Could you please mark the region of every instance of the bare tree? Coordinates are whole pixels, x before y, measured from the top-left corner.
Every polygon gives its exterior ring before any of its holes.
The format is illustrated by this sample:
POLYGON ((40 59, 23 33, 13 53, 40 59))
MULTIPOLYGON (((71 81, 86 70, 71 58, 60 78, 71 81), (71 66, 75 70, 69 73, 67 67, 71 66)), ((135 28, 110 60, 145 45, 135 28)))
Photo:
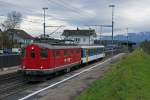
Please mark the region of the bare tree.
POLYGON ((6 20, 1 24, 4 31, 11 29, 18 28, 20 27, 20 24, 22 20, 22 14, 19 12, 13 11, 9 13, 8 14, 6 20))
MULTIPOLYGON (((8 14, 5 21, 1 24, 3 30, 6 35, 6 32, 6 31, 10 29, 12 29, 19 28, 22 20, 22 14, 19 12, 13 11, 9 13, 8 14)), ((11 35, 11 45, 13 48, 14 44, 14 33, 12 32, 8 34, 7 35, 7 36, 3 35, 2 36, 8 37, 6 36, 10 37, 8 36, 11 35)))
POLYGON ((0 48, 11 48, 12 47, 11 42, 11 41, 8 36, 9 35, 4 32, 0 32, 0 48))

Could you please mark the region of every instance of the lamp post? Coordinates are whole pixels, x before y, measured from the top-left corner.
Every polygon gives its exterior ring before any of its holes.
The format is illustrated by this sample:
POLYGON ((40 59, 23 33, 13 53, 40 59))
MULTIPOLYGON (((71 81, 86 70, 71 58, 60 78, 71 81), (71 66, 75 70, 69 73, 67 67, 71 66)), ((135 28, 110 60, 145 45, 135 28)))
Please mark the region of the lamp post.
POLYGON ((113 35, 114 37, 114 9, 115 5, 110 5, 108 6, 112 8, 112 43, 112 45, 114 41, 113 40, 114 40, 113 35))
POLYGON ((46 7, 43 8, 44 12, 44 20, 43 27, 44 39, 45 37, 45 30, 46 26, 45 21, 45 10, 49 9, 46 7))

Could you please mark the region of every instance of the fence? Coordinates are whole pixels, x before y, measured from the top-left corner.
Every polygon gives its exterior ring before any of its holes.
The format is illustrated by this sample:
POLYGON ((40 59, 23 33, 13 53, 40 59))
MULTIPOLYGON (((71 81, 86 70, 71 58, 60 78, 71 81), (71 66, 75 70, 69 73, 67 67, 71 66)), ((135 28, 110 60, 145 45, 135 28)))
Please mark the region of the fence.
POLYGON ((21 59, 20 55, 14 54, 9 54, 7 55, 0 55, 0 68, 9 67, 16 66, 21 64, 21 59))
POLYGON ((125 52, 125 50, 121 49, 115 49, 111 50, 105 50, 105 54, 106 56, 110 56, 115 55, 122 52, 125 52))

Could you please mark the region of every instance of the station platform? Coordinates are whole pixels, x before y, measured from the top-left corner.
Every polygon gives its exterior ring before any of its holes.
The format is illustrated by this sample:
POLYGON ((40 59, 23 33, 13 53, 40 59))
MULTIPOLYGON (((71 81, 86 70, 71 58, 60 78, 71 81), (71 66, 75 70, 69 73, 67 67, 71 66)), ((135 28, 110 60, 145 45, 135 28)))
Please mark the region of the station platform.
POLYGON ((0 75, 3 75, 17 72, 20 68, 19 64, 18 66, 9 67, 3 68, 0 69, 0 75))

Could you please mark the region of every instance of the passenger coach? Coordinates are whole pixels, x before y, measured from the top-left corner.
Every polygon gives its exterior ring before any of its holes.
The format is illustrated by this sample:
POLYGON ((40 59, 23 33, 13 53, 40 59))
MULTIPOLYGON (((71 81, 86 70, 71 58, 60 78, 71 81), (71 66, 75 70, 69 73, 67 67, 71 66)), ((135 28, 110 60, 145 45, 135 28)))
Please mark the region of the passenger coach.
POLYGON ((94 60, 98 59, 103 58, 105 57, 104 48, 104 46, 81 46, 82 50, 82 63, 87 63, 94 60))

